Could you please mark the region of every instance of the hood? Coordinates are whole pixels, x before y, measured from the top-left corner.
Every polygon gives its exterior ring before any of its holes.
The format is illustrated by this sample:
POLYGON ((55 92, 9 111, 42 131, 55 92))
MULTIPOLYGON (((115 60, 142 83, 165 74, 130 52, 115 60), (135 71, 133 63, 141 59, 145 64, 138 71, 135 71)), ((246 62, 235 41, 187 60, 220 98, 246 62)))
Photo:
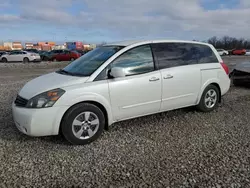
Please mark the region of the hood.
POLYGON ((76 85, 74 84, 84 83, 90 77, 78 77, 74 76, 66 75, 59 74, 55 72, 47 74, 38 77, 26 83, 22 89, 20 90, 19 95, 24 98, 29 99, 43 92, 58 88, 62 88, 71 85, 76 85))
POLYGON ((234 69, 240 71, 250 73, 250 62, 244 62, 237 64, 234 69))

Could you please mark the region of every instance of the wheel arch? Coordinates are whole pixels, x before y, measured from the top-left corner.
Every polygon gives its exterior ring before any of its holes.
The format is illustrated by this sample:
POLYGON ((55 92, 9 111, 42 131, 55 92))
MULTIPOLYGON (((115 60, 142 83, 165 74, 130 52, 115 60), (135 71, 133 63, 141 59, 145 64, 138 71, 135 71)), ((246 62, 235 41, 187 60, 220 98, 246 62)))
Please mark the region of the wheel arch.
POLYGON ((57 132, 61 134, 61 127, 63 119, 68 111, 75 106, 80 104, 87 103, 92 104, 96 106, 103 112, 105 119, 105 130, 108 130, 110 123, 111 117, 110 117, 108 112, 104 105, 99 102, 92 100, 84 100, 86 101, 81 101, 74 104, 67 109, 64 113, 60 121, 59 128, 59 132, 57 132))
POLYGON ((23 59, 24 62, 24 59, 28 59, 29 62, 30 60, 31 59, 27 56, 26 55, 23 59))
POLYGON ((213 85, 217 87, 219 91, 219 104, 221 101, 221 97, 222 99, 221 92, 221 88, 217 80, 212 80, 208 81, 208 82, 204 84, 198 97, 197 103, 198 105, 201 99, 201 97, 204 91, 209 85, 213 85))
POLYGON ((1 57, 1 61, 3 61, 3 59, 6 59, 8 62, 8 58, 6 57, 1 57))
POLYGON ((209 84, 209 85, 213 85, 217 87, 219 91, 219 104, 221 101, 221 89, 219 85, 219 84, 214 82, 214 83, 209 84))

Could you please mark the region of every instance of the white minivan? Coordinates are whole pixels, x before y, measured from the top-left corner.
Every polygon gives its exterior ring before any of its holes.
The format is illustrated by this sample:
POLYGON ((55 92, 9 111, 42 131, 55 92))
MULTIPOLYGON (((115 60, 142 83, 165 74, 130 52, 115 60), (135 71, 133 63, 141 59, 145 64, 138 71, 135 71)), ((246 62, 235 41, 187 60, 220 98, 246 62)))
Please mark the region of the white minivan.
POLYGON ((229 90, 230 84, 228 67, 223 62, 220 56, 214 47, 210 44, 191 41, 161 40, 153 40, 151 41, 126 41, 109 44, 99 47, 87 53, 64 68, 52 73, 43 75, 28 82, 21 90, 12 105, 13 116, 15 124, 19 130, 25 134, 32 136, 41 136, 56 135, 60 133, 72 144, 87 144, 97 139, 106 127, 116 122, 142 116, 190 106, 197 106, 198 109, 204 112, 208 112, 214 110, 220 101, 222 96, 229 90))

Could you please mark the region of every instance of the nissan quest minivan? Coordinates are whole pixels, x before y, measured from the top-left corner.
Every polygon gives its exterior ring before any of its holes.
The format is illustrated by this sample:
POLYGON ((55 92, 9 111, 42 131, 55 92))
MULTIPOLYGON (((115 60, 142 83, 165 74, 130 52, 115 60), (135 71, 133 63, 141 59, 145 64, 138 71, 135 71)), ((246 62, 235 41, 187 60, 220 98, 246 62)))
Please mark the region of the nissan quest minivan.
POLYGON ((221 101, 221 97, 229 90, 230 85, 229 72, 228 68, 223 62, 220 56, 214 47, 210 44, 191 41, 161 40, 154 40, 150 41, 126 41, 109 44, 99 47, 87 53, 64 68, 52 73, 41 76, 30 81, 21 89, 12 105, 13 117, 17 128, 23 133, 32 136, 45 136, 62 134, 70 143, 83 145, 91 142, 95 140, 100 136, 104 129, 116 122, 133 118, 190 106, 196 106, 201 112, 209 112, 215 109, 221 101))

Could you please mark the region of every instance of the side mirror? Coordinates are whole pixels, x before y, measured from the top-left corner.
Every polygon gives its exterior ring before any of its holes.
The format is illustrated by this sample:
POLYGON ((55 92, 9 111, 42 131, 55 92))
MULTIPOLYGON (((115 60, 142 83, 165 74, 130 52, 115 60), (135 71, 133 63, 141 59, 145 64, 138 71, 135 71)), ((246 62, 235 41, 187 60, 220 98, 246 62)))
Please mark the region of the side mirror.
POLYGON ((113 67, 115 68, 111 68, 110 73, 110 75, 114 78, 125 77, 126 76, 123 68, 119 67, 113 67))

